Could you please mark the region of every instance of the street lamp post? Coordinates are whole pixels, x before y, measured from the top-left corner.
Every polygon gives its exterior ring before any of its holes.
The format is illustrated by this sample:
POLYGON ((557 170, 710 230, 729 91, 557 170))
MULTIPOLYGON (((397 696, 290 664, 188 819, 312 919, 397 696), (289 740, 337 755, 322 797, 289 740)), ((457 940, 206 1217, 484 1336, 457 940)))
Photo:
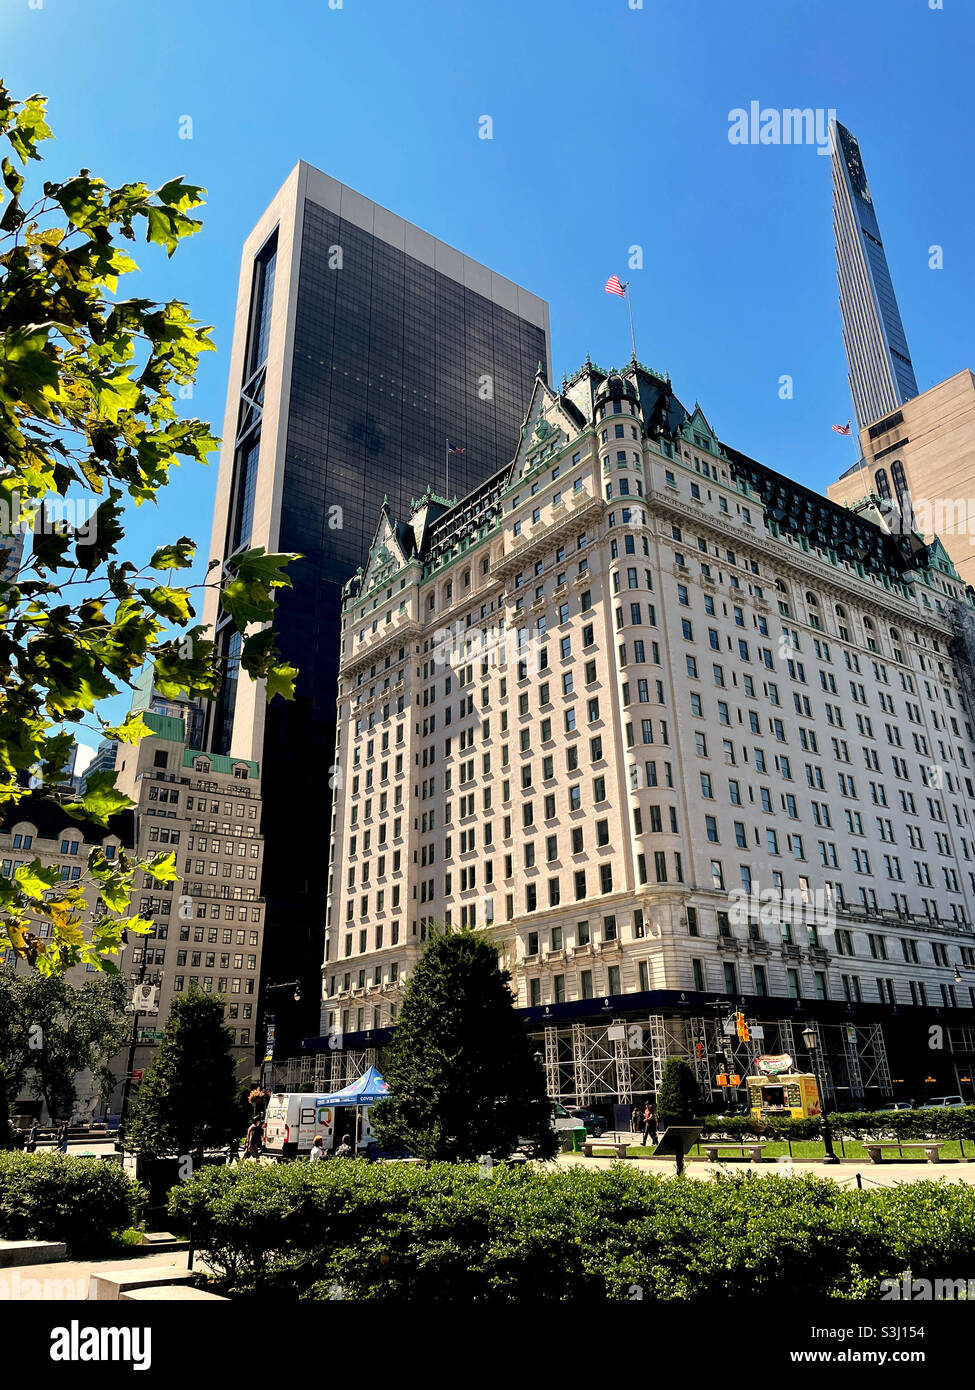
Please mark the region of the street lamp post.
POLYGON ((136 1048, 138 1040, 138 1032, 140 1013, 138 1000, 139 996, 139 987, 148 980, 151 984, 157 983, 158 978, 155 973, 147 978, 147 964, 143 947, 143 958, 138 972, 131 972, 130 977, 134 984, 133 999, 133 1013, 132 1030, 120 1110, 119 1131, 119 1140, 122 1141, 124 1136, 124 1127, 128 1116, 136 1048))
MULTIPOLYGON (((265 985, 265 991, 284 989, 294 989, 293 998, 297 1004, 301 999, 301 989, 300 982, 296 981, 277 983, 269 983, 265 985)), ((266 1043, 265 1046, 265 1057, 262 1063, 262 1084, 266 1090, 271 1088, 269 1084, 273 1077, 273 1061, 268 1060, 266 1043)), ((265 1019, 265 1025, 274 1022, 273 1016, 267 1015, 265 1019)))
POLYGON ((823 1162, 827 1164, 838 1164, 840 1160, 834 1153, 827 1111, 827 1104, 821 1071, 819 1064, 818 1046, 819 1040, 816 1028, 811 1025, 802 1031, 803 1040, 812 1058, 814 1071, 822 1103, 821 1114, 825 1154, 823 1162))

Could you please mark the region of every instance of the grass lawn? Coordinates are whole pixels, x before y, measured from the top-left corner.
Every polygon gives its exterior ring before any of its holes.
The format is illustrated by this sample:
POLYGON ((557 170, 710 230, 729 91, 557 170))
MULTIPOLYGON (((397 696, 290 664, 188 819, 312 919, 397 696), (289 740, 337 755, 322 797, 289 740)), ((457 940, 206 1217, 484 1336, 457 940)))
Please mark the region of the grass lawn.
MULTIPOLYGON (((963 1158, 967 1161, 975 1161, 975 1143, 966 1139, 962 1155, 960 1141, 944 1141, 940 1153, 941 1161, 963 1158)), ((820 1141, 792 1141, 792 1157, 799 1160, 823 1160, 824 1148, 820 1141)), ((834 1139, 834 1152, 841 1158, 870 1162, 862 1143, 845 1139, 843 1146, 838 1139, 834 1139)), ((884 1152, 884 1161, 927 1163, 923 1150, 907 1149, 901 1157, 895 1148, 884 1152)), ((789 1155, 789 1148, 786 1142, 769 1142, 763 1151, 763 1158, 772 1160, 789 1155)), ((638 1145, 627 1148, 627 1157, 652 1157, 652 1149, 638 1145)), ((694 1148, 688 1158, 704 1158, 704 1151, 694 1148)), ((731 1162, 740 1161, 732 1152, 727 1156, 731 1162)))

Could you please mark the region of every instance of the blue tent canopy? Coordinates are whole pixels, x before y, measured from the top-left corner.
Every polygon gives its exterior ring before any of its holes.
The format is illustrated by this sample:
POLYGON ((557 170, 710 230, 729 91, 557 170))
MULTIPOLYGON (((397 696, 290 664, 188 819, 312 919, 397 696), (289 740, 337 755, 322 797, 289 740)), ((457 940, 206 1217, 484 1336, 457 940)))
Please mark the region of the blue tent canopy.
POLYGON ((322 1097, 316 1097, 318 1105, 341 1106, 366 1106, 389 1096, 389 1086, 374 1066, 370 1066, 365 1073, 344 1089, 322 1097))

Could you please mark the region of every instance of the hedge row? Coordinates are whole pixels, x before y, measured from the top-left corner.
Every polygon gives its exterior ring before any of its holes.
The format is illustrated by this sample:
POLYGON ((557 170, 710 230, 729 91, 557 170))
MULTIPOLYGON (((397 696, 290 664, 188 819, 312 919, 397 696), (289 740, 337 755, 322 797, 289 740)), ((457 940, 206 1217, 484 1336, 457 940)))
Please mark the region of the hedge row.
POLYGON ((134 1223, 139 1190, 118 1165, 95 1158, 82 1158, 51 1153, 35 1154, 0 1152, 0 1237, 7 1239, 51 1239, 65 1242, 70 1256, 91 1256, 111 1252, 120 1233, 134 1223))
POLYGON ((975 1269, 975 1188, 927 1181, 881 1189, 845 1191, 826 1179, 738 1176, 713 1181, 656 1177, 617 1165, 601 1170, 496 1169, 486 1177, 473 1165, 366 1164, 359 1162, 206 1168, 170 1194, 172 1229, 189 1232, 226 1293, 236 1296, 461 1301, 734 1297, 877 1297, 881 1281, 910 1269, 914 1278, 955 1277, 975 1269))
MULTIPOLYGON (((942 1109, 835 1113, 829 1113, 830 1129, 835 1138, 858 1139, 864 1136, 908 1140, 931 1138, 944 1140, 975 1139, 975 1106, 942 1109)), ((729 1117, 708 1116, 698 1122, 704 1126, 703 1137, 727 1136, 732 1139, 751 1135, 796 1142, 822 1137, 820 1120, 808 1119, 729 1117)))

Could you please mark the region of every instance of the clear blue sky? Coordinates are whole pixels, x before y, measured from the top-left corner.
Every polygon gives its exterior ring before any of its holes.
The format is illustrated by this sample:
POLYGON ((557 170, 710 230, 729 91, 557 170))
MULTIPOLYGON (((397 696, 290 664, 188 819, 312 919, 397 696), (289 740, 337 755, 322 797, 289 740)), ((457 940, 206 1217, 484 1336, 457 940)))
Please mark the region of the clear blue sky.
MULTIPOLYGON (((921 390, 974 362, 969 333, 975 276, 971 158, 975 9, 970 0, 855 0, 642 0, 491 0, 344 0, 339 10, 322 0, 41 0, 6 0, 0 19, 0 72, 14 95, 45 92, 58 143, 49 147, 45 177, 65 177, 83 165, 113 183, 138 177, 156 185, 177 173, 209 189, 204 230, 169 261, 142 248, 139 293, 186 299, 199 319, 214 325, 219 352, 206 358, 192 410, 221 428, 240 243, 294 163, 302 158, 550 300, 555 378, 574 370, 588 353, 603 366, 630 356, 625 305, 602 291, 610 272, 631 278, 639 357, 670 376, 687 405, 698 398, 721 438, 819 490, 856 459, 856 445, 829 430, 850 416, 832 250, 829 159, 809 147, 731 145, 728 112, 746 106, 834 108, 860 141, 921 390), (627 271, 627 250, 642 245, 644 270, 627 271), (944 247, 944 270, 927 268, 931 244, 944 247), (493 140, 476 138, 482 115, 493 117, 493 140), (794 399, 778 398, 783 373, 794 379, 794 399), (193 139, 179 139, 180 117, 193 117, 193 139)), ((156 509, 143 508, 131 526, 131 558, 142 560, 156 542, 188 532, 207 550, 216 470, 183 469, 156 509)))

